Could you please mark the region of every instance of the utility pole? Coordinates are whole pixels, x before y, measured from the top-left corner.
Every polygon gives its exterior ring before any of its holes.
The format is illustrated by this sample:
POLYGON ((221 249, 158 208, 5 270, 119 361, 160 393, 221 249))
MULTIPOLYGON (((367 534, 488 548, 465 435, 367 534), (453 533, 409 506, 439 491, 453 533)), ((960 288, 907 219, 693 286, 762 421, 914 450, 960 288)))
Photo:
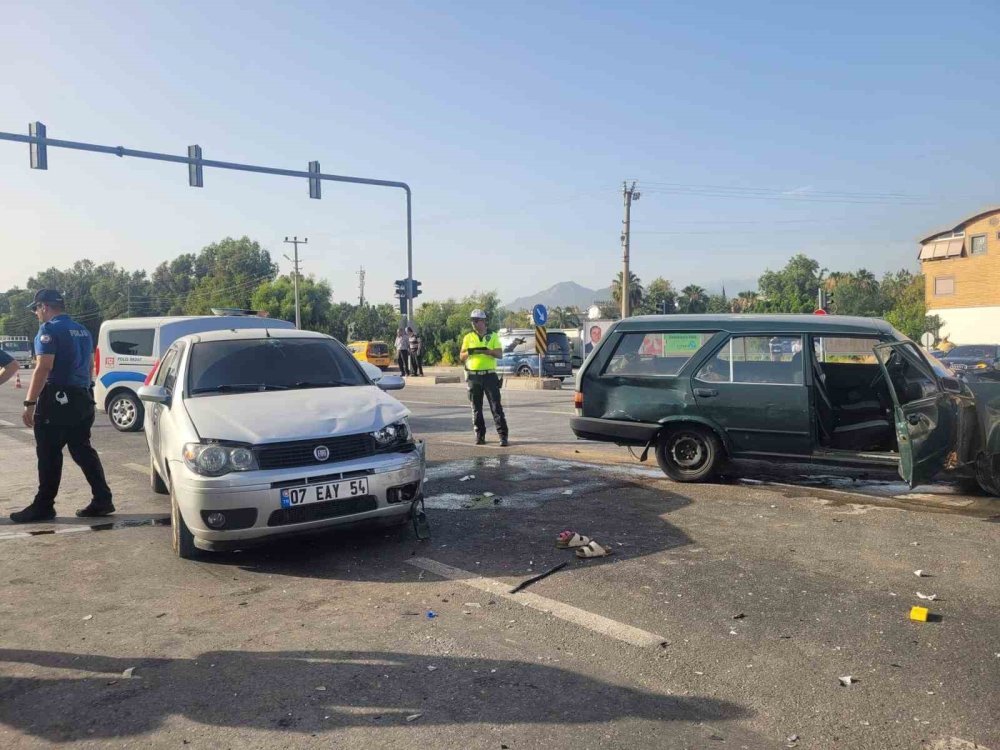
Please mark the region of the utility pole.
POLYGON ((630 213, 632 201, 640 199, 640 193, 635 191, 635 181, 630 185, 623 181, 624 218, 621 238, 623 250, 623 274, 621 286, 621 315, 623 319, 630 315, 630 274, 629 263, 630 241, 630 213))
POLYGON ((283 242, 294 245, 294 258, 289 258, 286 254, 284 257, 293 262, 294 274, 293 278, 294 290, 295 316, 295 324, 297 329, 301 329, 299 289, 300 262, 298 252, 298 244, 308 244, 308 237, 301 240, 296 237, 290 239, 286 236, 283 242))
POLYGON ((359 306, 364 308, 365 300, 364 292, 365 282, 365 270, 362 265, 357 273, 359 278, 359 306))

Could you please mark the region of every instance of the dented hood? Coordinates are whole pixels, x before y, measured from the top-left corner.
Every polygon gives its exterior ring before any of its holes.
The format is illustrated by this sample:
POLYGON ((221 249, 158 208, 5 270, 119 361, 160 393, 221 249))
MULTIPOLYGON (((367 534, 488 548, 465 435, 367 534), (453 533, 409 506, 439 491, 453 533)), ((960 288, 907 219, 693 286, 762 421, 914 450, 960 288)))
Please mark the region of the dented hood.
POLYGON ((410 415, 409 409, 373 385, 211 395, 184 399, 184 405, 200 438, 259 444, 299 440, 374 431, 410 415))

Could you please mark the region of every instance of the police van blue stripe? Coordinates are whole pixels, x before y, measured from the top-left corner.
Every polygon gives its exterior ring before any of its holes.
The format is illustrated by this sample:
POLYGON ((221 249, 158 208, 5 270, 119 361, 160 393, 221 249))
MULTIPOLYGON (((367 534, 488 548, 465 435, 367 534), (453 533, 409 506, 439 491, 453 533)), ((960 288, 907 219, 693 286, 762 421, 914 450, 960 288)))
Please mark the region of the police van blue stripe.
POLYGON ((100 377, 101 382, 105 387, 109 387, 114 384, 119 382, 128 381, 144 382, 147 376, 146 374, 132 371, 112 371, 100 377))

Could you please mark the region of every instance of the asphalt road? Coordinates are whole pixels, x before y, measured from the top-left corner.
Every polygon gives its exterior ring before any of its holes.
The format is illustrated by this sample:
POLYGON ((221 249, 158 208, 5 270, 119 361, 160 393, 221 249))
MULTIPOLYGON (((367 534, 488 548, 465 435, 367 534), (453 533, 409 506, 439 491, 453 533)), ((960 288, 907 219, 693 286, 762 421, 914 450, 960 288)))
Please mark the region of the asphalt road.
MULTIPOLYGON (((474 447, 463 388, 411 380, 399 397, 413 409, 412 427, 429 445, 428 511, 434 536, 427 543, 393 530, 332 534, 189 563, 171 554, 164 499, 149 491, 143 435, 118 434, 102 418, 94 432, 120 509, 111 528, 94 530, 71 515, 89 499, 81 475, 68 459, 55 523, 0 527, 0 746, 300 747, 555 748, 831 748, 1000 748, 999 501, 938 486, 909 491, 891 477, 748 464, 717 485, 677 485, 617 447, 580 443, 569 433, 570 392, 504 391, 513 445, 474 447), (615 551, 610 558, 581 562, 552 543, 563 528, 587 533, 615 551), (516 595, 511 585, 565 561, 568 566, 516 595), (911 623, 907 612, 915 604, 930 606, 933 622, 911 623)), ((0 508, 4 515, 28 502, 34 489, 33 441, 18 424, 22 391, 0 387, 0 508)))

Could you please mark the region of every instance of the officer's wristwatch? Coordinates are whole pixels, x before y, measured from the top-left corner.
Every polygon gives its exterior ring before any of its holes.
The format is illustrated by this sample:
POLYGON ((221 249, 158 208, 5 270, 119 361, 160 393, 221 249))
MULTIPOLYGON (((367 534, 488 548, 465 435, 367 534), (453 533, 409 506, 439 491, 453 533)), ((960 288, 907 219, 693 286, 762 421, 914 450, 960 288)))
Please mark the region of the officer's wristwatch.
POLYGON ((37 401, 30 401, 27 400, 23 401, 23 406, 26 407, 35 406, 37 403, 37 401))

